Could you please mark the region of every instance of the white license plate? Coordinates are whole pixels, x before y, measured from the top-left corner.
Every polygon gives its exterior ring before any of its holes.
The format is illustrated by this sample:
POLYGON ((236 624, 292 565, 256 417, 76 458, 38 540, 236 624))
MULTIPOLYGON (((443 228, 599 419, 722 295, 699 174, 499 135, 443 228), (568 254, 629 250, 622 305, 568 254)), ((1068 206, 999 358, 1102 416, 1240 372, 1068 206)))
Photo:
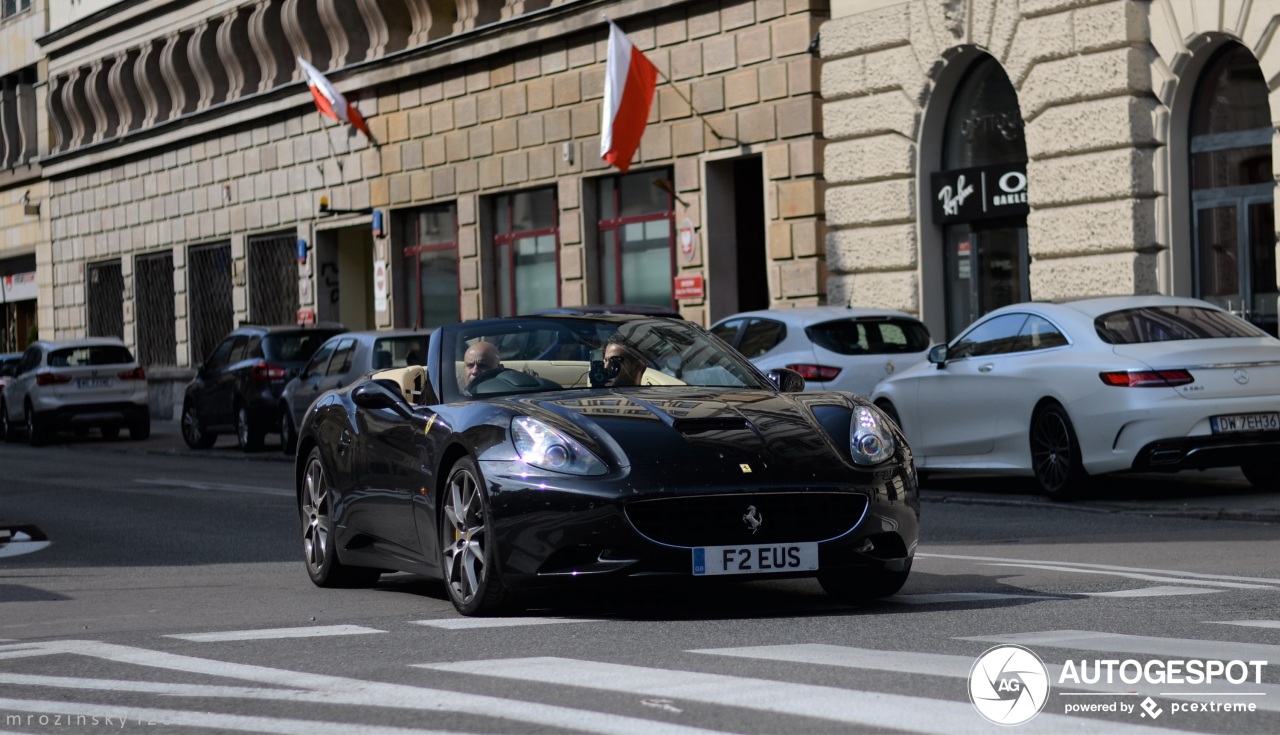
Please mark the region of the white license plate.
POLYGON ((1213 433, 1224 433, 1258 431, 1275 431, 1280 430, 1280 413, 1272 412, 1268 413, 1238 414, 1211 417, 1211 425, 1213 433))
POLYGON ((816 542, 804 543, 698 547, 693 549, 693 574, 697 576, 710 575, 768 573, 818 570, 818 546, 816 542))
POLYGON ((111 379, 107 378, 85 378, 76 380, 76 385, 78 389, 89 389, 110 387, 112 383, 111 379))

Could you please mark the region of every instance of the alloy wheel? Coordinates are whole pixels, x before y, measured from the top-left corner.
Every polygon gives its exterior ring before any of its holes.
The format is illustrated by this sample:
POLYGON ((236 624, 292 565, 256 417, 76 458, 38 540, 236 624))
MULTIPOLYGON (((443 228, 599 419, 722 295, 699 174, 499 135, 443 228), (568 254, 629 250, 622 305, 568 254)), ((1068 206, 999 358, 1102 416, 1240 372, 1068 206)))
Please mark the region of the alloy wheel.
POLYGON ((487 571, 485 548, 488 541, 482 498, 477 480, 467 469, 460 469, 450 478, 444 510, 445 526, 443 557, 446 580, 455 599, 466 605, 472 602, 484 582, 487 571))
POLYGON ((1065 497, 1072 491, 1081 473, 1076 467, 1074 439, 1068 420, 1061 409, 1051 406, 1039 412, 1034 420, 1030 438, 1033 470, 1042 490, 1051 497, 1065 497))
POLYGON ((304 556, 309 572, 313 578, 323 575, 328 557, 330 527, 329 508, 329 496, 322 463, 314 456, 308 464, 304 477, 300 510, 302 523, 304 556))

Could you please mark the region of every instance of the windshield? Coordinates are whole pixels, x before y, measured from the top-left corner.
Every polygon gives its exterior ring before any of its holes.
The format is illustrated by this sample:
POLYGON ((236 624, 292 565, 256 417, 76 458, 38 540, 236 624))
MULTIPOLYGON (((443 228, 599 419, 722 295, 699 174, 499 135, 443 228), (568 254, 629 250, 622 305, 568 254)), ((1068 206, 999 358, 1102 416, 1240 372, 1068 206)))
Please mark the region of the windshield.
POLYGON ((122 346, 110 345, 93 345, 59 349, 50 352, 48 362, 49 367, 72 367, 128 364, 133 362, 133 358, 128 349, 122 346))
POLYGON ((442 335, 443 385, 445 402, 485 397, 570 389, 625 389, 640 386, 685 386, 769 389, 774 388, 751 364, 691 323, 665 319, 589 318, 534 318, 481 320, 451 327, 442 335))
POLYGON ((1112 344, 1130 344, 1179 340, 1223 338, 1258 337, 1265 333, 1231 314, 1214 309, 1190 306, 1162 306, 1125 309, 1101 315, 1095 319, 1095 328, 1102 341, 1112 344))

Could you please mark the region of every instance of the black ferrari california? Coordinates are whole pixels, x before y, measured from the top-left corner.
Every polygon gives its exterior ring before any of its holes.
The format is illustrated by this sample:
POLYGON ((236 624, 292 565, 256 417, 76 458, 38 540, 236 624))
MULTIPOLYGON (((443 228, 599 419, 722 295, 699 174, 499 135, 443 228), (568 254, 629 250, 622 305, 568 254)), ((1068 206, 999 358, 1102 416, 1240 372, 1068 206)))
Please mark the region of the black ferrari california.
POLYGON ((743 579, 815 577, 829 594, 849 601, 887 596, 899 590, 909 575, 918 536, 919 500, 910 450, 897 426, 863 397, 840 392, 802 392, 803 378, 787 369, 762 372, 710 333, 690 322, 643 315, 552 315, 478 320, 433 331, 424 365, 371 373, 344 389, 326 393, 309 408, 299 431, 296 483, 306 568, 318 586, 372 586, 384 571, 401 571, 442 578, 454 605, 464 615, 494 614, 513 605, 522 591, 640 577, 743 579))

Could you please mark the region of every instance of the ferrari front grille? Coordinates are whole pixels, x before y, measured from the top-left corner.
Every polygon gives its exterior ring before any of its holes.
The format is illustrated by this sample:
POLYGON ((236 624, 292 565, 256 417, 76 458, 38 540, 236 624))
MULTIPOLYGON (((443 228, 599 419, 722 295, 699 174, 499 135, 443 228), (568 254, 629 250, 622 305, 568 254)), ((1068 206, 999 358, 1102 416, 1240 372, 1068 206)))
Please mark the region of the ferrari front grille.
POLYGON ((630 502, 625 509, 627 518, 639 533, 658 543, 681 547, 822 541, 840 536, 854 527, 864 514, 868 501, 865 495, 837 492, 773 492, 666 498, 630 502))

